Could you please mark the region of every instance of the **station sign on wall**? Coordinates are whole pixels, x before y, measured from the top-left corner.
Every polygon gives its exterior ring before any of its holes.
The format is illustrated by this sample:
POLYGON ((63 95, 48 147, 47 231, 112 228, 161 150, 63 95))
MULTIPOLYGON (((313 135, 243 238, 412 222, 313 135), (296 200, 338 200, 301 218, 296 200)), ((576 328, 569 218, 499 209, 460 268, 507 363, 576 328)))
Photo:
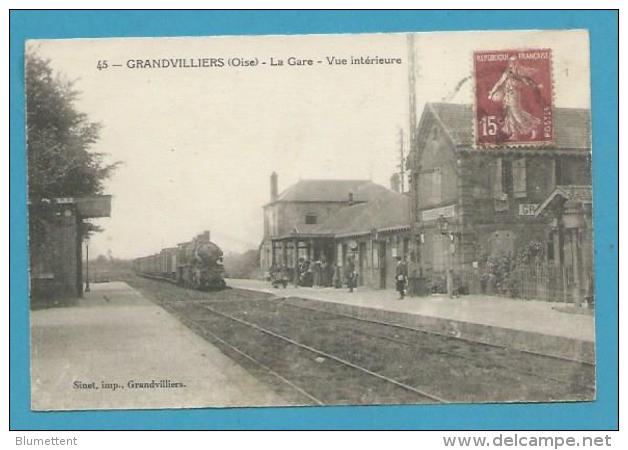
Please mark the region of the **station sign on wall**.
POLYGON ((540 204, 534 203, 521 203, 523 204, 519 204, 519 215, 522 216, 534 216, 539 205, 540 204))
POLYGON ((433 221, 438 220, 439 217, 452 218, 456 216, 455 205, 450 205, 423 211, 421 216, 423 222, 433 221))

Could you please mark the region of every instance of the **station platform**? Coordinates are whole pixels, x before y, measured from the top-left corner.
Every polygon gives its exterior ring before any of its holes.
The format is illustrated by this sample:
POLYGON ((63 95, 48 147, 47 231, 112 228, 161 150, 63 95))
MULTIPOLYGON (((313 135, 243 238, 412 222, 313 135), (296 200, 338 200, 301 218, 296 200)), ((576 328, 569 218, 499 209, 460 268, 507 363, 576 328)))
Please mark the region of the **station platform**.
POLYGON ((451 299, 445 295, 433 295, 425 297, 407 297, 399 301, 397 292, 391 289, 381 291, 359 286, 352 294, 347 289, 296 287, 290 285, 286 288, 273 288, 267 281, 245 279, 228 279, 227 284, 232 287, 253 290, 275 294, 301 306, 327 310, 355 316, 408 326, 491 344, 581 361, 595 362, 595 333, 594 316, 591 310, 563 303, 515 299, 492 296, 466 295, 451 299))
POLYGON ((31 311, 31 408, 38 411, 49 410, 122 409, 269 406, 286 405, 285 401, 212 345, 199 337, 160 307, 149 301, 124 282, 94 283, 92 289, 76 306, 31 311))

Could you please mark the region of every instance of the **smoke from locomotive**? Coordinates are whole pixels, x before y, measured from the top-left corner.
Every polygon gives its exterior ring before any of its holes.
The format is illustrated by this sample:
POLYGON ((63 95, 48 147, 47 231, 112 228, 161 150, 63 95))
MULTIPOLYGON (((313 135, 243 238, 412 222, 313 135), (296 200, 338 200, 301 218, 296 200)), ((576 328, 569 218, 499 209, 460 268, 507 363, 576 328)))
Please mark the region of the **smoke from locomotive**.
POLYGON ((216 244, 211 241, 209 231, 205 231, 188 242, 181 243, 174 247, 162 249, 160 253, 135 259, 133 263, 135 272, 140 275, 170 281, 184 287, 202 290, 222 289, 226 287, 224 279, 223 252, 216 244))

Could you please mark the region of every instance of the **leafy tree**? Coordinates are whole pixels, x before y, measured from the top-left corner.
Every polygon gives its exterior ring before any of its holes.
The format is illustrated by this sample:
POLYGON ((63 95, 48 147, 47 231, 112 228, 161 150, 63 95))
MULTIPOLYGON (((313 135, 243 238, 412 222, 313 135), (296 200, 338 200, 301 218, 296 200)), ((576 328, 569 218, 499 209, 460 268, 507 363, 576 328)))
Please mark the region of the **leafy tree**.
MULTIPOLYGON (((90 121, 87 115, 78 111, 74 105, 80 93, 74 88, 74 83, 55 73, 47 60, 34 53, 26 54, 26 103, 28 174, 28 189, 30 204, 30 229, 31 239, 36 242, 41 241, 44 225, 41 220, 50 214, 50 199, 58 197, 76 197, 100 194, 103 190, 103 183, 112 173, 119 163, 108 164, 104 162, 104 153, 89 151, 99 138, 100 124, 90 121)), ((88 222, 82 222, 78 233, 84 236, 97 231, 101 231, 100 227, 88 222)))
POLYGON ((109 177, 118 164, 104 164, 104 154, 89 151, 99 138, 100 124, 90 121, 86 114, 79 112, 74 105, 79 94, 73 83, 54 73, 49 61, 36 54, 26 54, 26 87, 27 141, 29 188, 29 198, 32 205, 42 200, 57 197, 82 196, 102 193, 104 180, 109 177))

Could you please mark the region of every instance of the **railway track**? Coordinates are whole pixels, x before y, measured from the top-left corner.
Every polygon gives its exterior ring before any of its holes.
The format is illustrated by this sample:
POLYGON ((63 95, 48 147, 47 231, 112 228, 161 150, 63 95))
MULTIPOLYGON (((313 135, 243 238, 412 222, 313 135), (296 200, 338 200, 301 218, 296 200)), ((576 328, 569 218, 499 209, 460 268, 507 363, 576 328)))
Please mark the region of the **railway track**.
MULTIPOLYGON (((330 316, 344 317, 353 321, 362 322, 389 327, 424 335, 434 335, 439 336, 446 340, 457 341, 462 341, 468 344, 487 348, 494 353, 502 353, 519 354, 525 358, 535 358, 539 360, 556 361, 571 366, 574 370, 582 369, 591 373, 594 380, 595 369, 595 365, 587 361, 565 358, 560 356, 544 354, 527 350, 513 349, 500 345, 475 341, 458 336, 449 335, 433 331, 429 331, 410 326, 383 321, 354 316, 337 312, 333 312, 312 307, 287 303, 286 306, 312 311, 330 316)), ((530 370, 521 369, 515 369, 505 364, 496 364, 504 370, 521 373, 546 380, 558 382, 568 382, 576 384, 585 390, 595 390, 594 382, 589 384, 548 375, 543 370, 541 373, 530 370)), ((388 336, 372 334, 362 331, 357 331, 376 338, 390 340, 405 345, 412 346, 417 343, 388 336)), ((457 352, 451 352, 439 350, 444 354, 454 357, 471 360, 470 356, 457 352)))
POLYGON ((501 347, 466 341, 450 336, 432 334, 426 331, 287 303, 277 299, 187 302, 182 300, 168 303, 190 328, 246 363, 295 393, 298 404, 319 404, 440 403, 474 401, 553 401, 594 398, 595 369, 592 365, 505 349, 501 347), (393 367, 397 361, 403 362, 399 367, 393 367))
MULTIPOLYGON (((473 345, 484 346, 497 349, 509 350, 509 347, 492 343, 478 341, 460 336, 438 332, 434 330, 426 330, 406 325, 390 322, 380 320, 370 319, 353 315, 307 306, 290 303, 285 303, 291 307, 302 309, 335 316, 347 318, 362 322, 383 325, 400 329, 408 330, 427 335, 433 335, 440 336, 447 339, 463 341, 473 345)), ((532 355, 544 358, 579 364, 593 368, 595 364, 581 359, 573 358, 568 358, 556 355, 552 355, 523 349, 517 349, 516 352, 532 355)), ((287 297, 280 297, 279 300, 287 300, 287 297)))
POLYGON ((267 296, 258 299, 251 291, 240 294, 238 289, 208 294, 195 293, 192 299, 179 288, 170 287, 168 293, 159 292, 160 303, 189 327, 290 400, 290 404, 332 405, 337 404, 375 404, 589 400, 595 397, 595 367, 591 364, 520 351, 405 326, 287 302, 280 298, 267 296))
POLYGON ((315 348, 309 345, 298 342, 290 338, 265 328, 259 326, 255 324, 215 310, 209 306, 203 305, 204 308, 213 313, 238 323, 252 328, 260 332, 276 338, 288 343, 309 351, 322 357, 327 358, 341 364, 356 370, 366 375, 374 377, 378 379, 396 386, 413 393, 430 401, 447 404, 448 400, 411 386, 378 373, 334 355, 315 348))
POLYGON ((295 392, 298 404, 332 405, 337 404, 438 403, 446 402, 446 400, 375 372, 255 324, 216 310, 209 305, 197 304, 206 314, 195 314, 181 319, 189 327, 202 336, 209 339, 233 355, 237 355, 238 359, 254 366, 279 382, 295 392), (225 320, 231 322, 232 326, 224 327, 225 320), (211 315, 216 321, 206 315, 211 315))

